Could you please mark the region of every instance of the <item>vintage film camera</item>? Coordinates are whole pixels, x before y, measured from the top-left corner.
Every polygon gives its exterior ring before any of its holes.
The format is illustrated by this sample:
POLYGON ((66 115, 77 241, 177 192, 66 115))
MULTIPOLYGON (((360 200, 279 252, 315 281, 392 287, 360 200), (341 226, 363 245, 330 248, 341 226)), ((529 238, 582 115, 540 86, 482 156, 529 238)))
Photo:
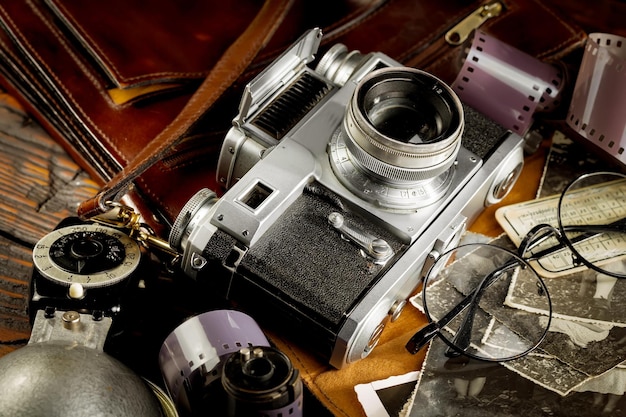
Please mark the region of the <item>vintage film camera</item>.
POLYGON ((218 165, 218 180, 229 189, 220 199, 211 190, 203 189, 190 199, 175 221, 170 236, 170 245, 182 251, 184 272, 243 308, 263 324, 274 323, 288 335, 294 334, 338 368, 365 357, 375 347, 387 322, 396 319, 426 270, 439 253, 456 244, 466 225, 486 206, 501 200, 514 184, 523 164, 522 138, 507 131, 462 104, 450 88, 431 74, 403 66, 382 53, 348 52, 344 45, 335 45, 311 68, 322 34, 314 28, 247 86, 232 128, 226 136, 218 165))

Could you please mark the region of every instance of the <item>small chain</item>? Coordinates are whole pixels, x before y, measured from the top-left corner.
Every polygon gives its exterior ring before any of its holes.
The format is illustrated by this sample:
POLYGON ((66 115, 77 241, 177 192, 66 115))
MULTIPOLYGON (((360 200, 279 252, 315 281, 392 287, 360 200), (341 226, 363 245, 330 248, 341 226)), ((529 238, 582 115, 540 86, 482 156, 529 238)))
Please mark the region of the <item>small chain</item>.
POLYGON ((171 265, 178 262, 181 254, 170 246, 167 241, 158 237, 150 226, 145 223, 141 222, 141 215, 132 208, 118 202, 110 201, 106 203, 111 209, 110 211, 92 219, 97 222, 112 227, 120 229, 125 229, 130 237, 146 248, 153 249, 172 257, 171 265))

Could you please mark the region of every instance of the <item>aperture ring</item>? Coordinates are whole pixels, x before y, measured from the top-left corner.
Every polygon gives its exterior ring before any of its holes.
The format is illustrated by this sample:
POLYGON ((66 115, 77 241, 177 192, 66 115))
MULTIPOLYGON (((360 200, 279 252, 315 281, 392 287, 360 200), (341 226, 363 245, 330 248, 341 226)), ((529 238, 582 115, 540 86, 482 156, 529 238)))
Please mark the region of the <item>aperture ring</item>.
MULTIPOLYGON (((348 150, 349 154, 353 157, 353 161, 368 171, 374 173, 387 181, 396 182, 407 182, 412 183, 431 179, 441 174, 447 170, 452 166, 456 159, 460 142, 457 142, 457 147, 453 152, 449 152, 446 158, 437 164, 422 168, 405 168, 387 163, 378 159, 362 149, 357 143, 353 141, 339 129, 336 134, 339 146, 342 141, 348 150)), ((422 156, 425 158, 431 156, 422 156)))

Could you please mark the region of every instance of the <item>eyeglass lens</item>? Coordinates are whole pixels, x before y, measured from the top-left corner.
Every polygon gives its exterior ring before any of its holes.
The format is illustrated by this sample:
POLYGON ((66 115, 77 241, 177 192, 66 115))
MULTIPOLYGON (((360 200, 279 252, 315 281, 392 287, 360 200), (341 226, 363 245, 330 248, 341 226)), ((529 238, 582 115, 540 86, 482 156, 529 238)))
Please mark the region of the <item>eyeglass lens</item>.
POLYGON ((571 262, 594 269, 599 272, 619 278, 626 278, 626 177, 621 174, 600 172, 581 176, 566 188, 559 201, 558 212, 559 224, 567 249, 554 254, 546 262, 556 263, 561 262, 571 262))
POLYGON ((526 287, 524 291, 531 291, 539 298, 538 311, 551 312, 550 300, 543 281, 527 263, 513 252, 493 245, 477 244, 470 244, 461 246, 438 259, 425 280, 422 301, 424 311, 431 322, 438 322, 438 334, 450 347, 448 355, 453 356, 461 354, 478 359, 492 361, 504 361, 521 357, 537 347, 547 332, 550 320, 541 320, 539 315, 518 310, 507 306, 507 296, 512 285, 522 281, 526 287))

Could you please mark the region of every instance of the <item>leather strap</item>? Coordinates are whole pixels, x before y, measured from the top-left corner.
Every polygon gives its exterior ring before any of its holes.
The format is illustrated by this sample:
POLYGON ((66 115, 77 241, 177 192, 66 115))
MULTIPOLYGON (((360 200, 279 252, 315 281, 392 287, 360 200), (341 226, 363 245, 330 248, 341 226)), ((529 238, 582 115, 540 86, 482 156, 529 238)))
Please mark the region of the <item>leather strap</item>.
POLYGON ((108 182, 96 196, 81 203, 76 213, 84 220, 107 212, 110 207, 107 202, 116 201, 130 189, 134 180, 165 155, 168 150, 182 139, 195 123, 243 73, 261 49, 265 46, 281 23, 292 4, 292 0, 267 0, 255 18, 248 27, 223 55, 179 114, 151 143, 149 147, 145 147, 128 165, 108 182))

